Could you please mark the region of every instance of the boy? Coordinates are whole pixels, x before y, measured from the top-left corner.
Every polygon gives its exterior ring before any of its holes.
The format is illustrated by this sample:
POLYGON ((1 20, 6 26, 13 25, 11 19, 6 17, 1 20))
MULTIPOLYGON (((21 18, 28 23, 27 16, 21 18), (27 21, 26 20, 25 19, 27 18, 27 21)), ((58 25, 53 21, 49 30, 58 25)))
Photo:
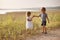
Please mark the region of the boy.
POLYGON ((43 32, 41 32, 47 34, 46 24, 46 20, 47 18, 49 24, 49 20, 48 17, 46 13, 46 8, 44 7, 42 7, 41 11, 42 13, 38 16, 33 16, 36 17, 41 17, 42 21, 42 24, 41 24, 43 27, 43 32))

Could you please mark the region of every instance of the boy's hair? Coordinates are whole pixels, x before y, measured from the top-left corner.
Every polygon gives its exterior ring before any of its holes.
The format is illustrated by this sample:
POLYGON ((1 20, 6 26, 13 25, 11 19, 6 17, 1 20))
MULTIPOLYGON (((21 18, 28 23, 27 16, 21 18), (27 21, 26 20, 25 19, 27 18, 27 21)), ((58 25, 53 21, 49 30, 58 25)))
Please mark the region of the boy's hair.
POLYGON ((27 14, 27 16, 30 16, 31 14, 32 13, 28 11, 27 14))
POLYGON ((42 10, 46 11, 46 8, 45 7, 42 7, 41 11, 42 10))

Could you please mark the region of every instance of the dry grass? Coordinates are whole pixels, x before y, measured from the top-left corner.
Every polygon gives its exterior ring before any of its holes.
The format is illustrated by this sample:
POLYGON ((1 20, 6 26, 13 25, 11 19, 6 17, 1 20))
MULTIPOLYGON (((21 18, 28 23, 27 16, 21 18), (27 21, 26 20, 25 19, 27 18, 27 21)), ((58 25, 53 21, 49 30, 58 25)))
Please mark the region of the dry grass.
MULTIPOLYGON (((26 40, 26 37, 31 36, 38 34, 39 34, 39 32, 41 29, 41 24, 40 26, 41 22, 40 18, 33 18, 33 20, 34 30, 30 31, 33 33, 27 34, 26 33, 25 26, 26 22, 26 18, 25 13, 27 12, 11 12, 11 15, 10 13, 3 15, 0 16, 0 40, 26 40)), ((50 29, 52 29, 60 26, 60 11, 47 11, 50 21, 49 25, 47 22, 47 27, 50 29)), ((32 15, 39 15, 39 12, 32 12, 32 15)))

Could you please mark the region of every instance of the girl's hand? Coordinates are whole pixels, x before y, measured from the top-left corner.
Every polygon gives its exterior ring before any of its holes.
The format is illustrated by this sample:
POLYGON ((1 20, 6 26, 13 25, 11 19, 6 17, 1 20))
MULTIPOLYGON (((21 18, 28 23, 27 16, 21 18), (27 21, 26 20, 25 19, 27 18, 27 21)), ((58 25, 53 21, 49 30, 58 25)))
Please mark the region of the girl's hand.
POLYGON ((27 19, 28 21, 32 21, 32 19, 27 19))
POLYGON ((35 17, 34 14, 31 19, 35 17))
POLYGON ((32 16, 35 17, 35 15, 32 16))

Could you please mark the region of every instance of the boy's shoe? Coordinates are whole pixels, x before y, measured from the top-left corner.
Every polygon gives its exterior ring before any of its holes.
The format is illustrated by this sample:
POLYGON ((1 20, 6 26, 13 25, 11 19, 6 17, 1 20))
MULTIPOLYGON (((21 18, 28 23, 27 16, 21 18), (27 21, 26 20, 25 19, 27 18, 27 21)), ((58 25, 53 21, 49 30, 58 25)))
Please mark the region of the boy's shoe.
POLYGON ((44 33, 47 34, 47 32, 44 33))

